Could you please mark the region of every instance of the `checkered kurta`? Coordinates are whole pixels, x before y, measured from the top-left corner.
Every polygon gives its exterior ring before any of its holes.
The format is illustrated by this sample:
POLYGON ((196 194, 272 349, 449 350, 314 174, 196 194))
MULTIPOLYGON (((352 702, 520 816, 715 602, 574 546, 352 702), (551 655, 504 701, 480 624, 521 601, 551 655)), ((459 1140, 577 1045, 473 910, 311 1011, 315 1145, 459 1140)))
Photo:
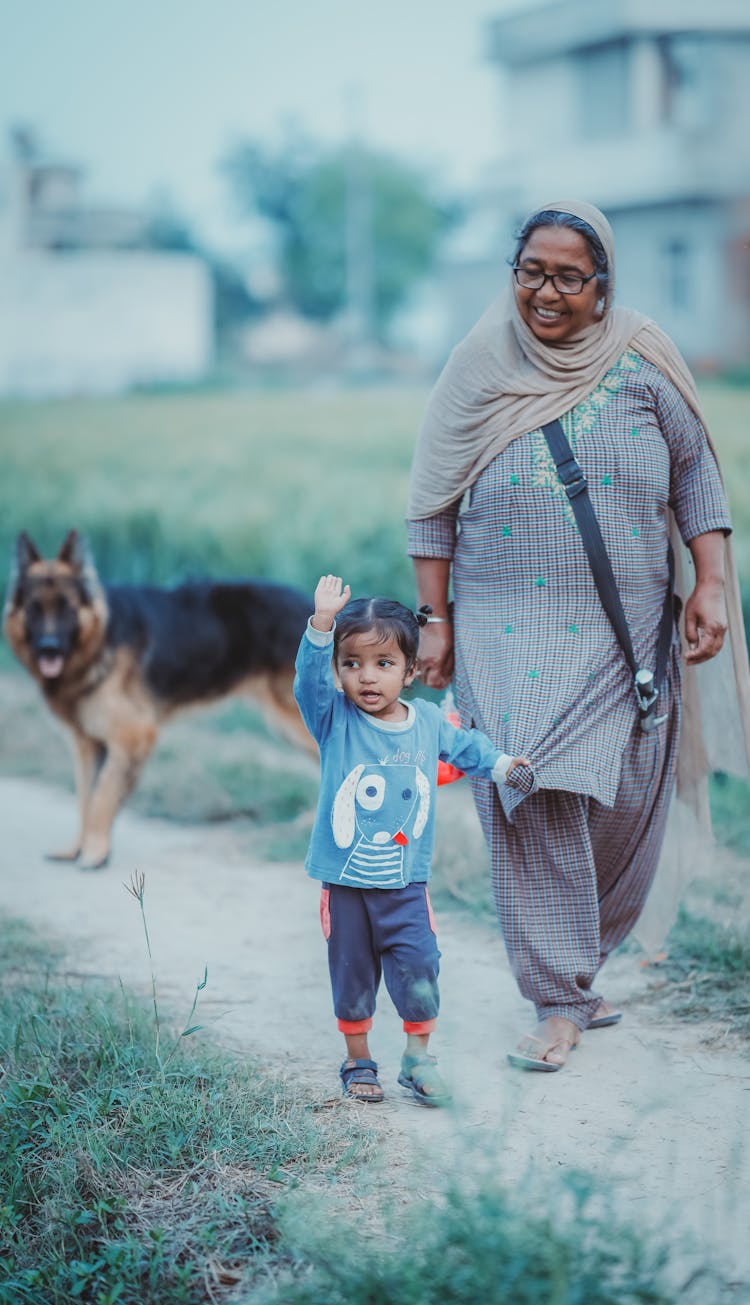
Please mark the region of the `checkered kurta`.
MULTIPOLYGON (((507 785, 500 801, 492 785, 474 782, 475 800, 491 850, 497 909, 509 955, 523 993, 534 1001, 540 1014, 563 1014, 584 1028, 596 1004, 590 985, 606 953, 632 928, 644 903, 659 854, 673 780, 679 727, 679 670, 675 648, 670 669, 670 722, 649 737, 637 728, 632 678, 597 594, 578 529, 542 432, 537 430, 512 442, 480 475, 460 513, 458 502, 432 518, 408 524, 411 556, 453 558, 457 700, 464 724, 474 723, 508 754, 529 756, 534 776, 532 793, 507 785)), ((565 433, 586 475, 640 665, 651 667, 667 579, 668 505, 673 509, 683 540, 731 525, 718 471, 700 423, 670 381, 637 354, 628 350, 584 402, 561 418, 565 433)))

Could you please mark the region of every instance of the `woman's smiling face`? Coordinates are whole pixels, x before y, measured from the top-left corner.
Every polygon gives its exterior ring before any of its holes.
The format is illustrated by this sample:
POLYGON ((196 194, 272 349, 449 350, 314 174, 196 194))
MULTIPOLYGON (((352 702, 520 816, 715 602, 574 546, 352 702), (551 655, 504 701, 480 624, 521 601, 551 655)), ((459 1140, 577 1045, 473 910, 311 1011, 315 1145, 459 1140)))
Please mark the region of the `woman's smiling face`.
MULTIPOLYGON (((600 317, 598 305, 601 294, 598 281, 595 277, 586 283, 578 294, 561 294, 549 279, 538 289, 526 289, 514 282, 514 290, 520 315, 538 339, 546 343, 557 344, 575 337, 600 317)), ((580 232, 561 226, 545 226, 534 229, 517 259, 517 264, 530 272, 552 275, 564 273, 589 277, 595 269, 588 243, 580 232)))

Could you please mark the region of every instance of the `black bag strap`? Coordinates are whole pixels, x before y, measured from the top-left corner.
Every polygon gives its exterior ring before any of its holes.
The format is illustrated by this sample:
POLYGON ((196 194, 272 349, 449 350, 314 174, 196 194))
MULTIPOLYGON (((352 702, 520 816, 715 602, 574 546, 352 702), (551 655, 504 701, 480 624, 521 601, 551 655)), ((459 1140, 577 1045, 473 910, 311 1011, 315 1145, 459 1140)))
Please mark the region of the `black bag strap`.
MULTIPOLYGON (((597 590, 605 612, 612 626, 634 679, 639 669, 635 657, 629 629, 610 561, 595 512, 588 493, 588 485, 582 470, 576 460, 559 420, 555 419, 541 427, 573 511, 597 590)), ((659 689, 663 681, 671 647, 674 623, 673 591, 674 571, 674 558, 672 548, 668 545, 669 578, 658 634, 654 675, 654 688, 659 689)))

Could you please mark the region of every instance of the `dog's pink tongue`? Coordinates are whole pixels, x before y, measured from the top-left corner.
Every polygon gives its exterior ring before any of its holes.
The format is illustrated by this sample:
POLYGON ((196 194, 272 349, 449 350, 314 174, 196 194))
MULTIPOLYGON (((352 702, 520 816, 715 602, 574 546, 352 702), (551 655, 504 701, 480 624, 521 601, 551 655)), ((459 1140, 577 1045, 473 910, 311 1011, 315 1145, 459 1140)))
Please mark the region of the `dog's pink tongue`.
POLYGON ((42 655, 38 660, 38 666, 41 673, 45 678, 55 678, 59 676, 63 668, 63 657, 59 655, 52 656, 48 655, 42 655))

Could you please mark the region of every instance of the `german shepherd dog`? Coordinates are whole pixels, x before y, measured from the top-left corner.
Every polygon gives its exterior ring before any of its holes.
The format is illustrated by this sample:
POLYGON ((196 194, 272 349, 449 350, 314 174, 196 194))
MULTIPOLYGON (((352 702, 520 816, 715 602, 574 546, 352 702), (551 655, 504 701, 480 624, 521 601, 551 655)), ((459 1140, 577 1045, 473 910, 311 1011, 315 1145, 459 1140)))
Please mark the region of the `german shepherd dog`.
POLYGON ((135 585, 103 585, 81 536, 71 530, 54 560, 42 558, 25 531, 18 536, 2 626, 13 652, 37 682, 48 706, 72 732, 80 821, 79 836, 70 848, 51 854, 54 859, 79 861, 84 868, 99 868, 108 861, 112 824, 123 801, 135 786, 164 721, 181 708, 246 693, 260 702, 286 735, 310 750, 310 738, 299 716, 292 692, 295 654, 311 608, 309 599, 295 589, 268 582, 189 582, 172 589, 135 585))

